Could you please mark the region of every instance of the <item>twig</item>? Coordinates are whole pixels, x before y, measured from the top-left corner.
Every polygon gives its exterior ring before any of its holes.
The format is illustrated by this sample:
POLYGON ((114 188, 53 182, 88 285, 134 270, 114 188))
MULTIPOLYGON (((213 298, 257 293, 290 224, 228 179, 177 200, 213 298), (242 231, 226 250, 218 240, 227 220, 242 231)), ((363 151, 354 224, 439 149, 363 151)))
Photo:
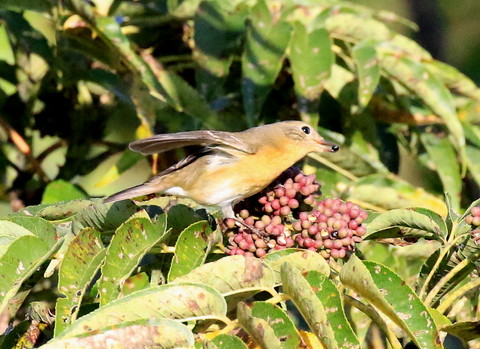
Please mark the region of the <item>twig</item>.
POLYGON ((49 182, 50 180, 49 178, 43 170, 40 164, 31 153, 31 148, 25 140, 16 130, 11 127, 7 121, 0 117, 0 126, 5 130, 9 137, 9 138, 19 151, 25 156, 35 172, 39 175, 44 182, 49 182))

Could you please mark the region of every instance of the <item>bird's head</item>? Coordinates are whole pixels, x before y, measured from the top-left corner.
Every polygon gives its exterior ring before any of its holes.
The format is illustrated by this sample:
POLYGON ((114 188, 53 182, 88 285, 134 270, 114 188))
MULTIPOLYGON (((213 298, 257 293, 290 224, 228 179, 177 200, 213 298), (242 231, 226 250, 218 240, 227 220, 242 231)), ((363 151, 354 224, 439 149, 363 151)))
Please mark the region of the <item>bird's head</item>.
POLYGON ((276 124, 281 128, 282 133, 290 140, 294 142, 294 144, 304 147, 310 151, 308 152, 335 152, 339 150, 339 146, 327 141, 312 127, 306 123, 301 121, 284 121, 276 124))

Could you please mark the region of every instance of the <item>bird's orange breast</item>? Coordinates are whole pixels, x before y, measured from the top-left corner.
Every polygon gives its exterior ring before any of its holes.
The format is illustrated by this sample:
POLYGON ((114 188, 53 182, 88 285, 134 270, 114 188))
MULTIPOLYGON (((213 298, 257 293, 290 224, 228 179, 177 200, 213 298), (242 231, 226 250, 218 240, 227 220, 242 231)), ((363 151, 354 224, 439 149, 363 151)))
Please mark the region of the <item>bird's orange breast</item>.
POLYGON ((292 165, 306 154, 305 150, 290 144, 286 144, 283 146, 272 146, 268 145, 261 147, 257 153, 253 154, 242 154, 232 161, 224 163, 213 161, 205 165, 204 171, 197 171, 198 176, 191 181, 186 195, 198 202, 208 205, 217 205, 221 206, 228 202, 237 202, 260 191, 274 180, 279 174, 292 165))

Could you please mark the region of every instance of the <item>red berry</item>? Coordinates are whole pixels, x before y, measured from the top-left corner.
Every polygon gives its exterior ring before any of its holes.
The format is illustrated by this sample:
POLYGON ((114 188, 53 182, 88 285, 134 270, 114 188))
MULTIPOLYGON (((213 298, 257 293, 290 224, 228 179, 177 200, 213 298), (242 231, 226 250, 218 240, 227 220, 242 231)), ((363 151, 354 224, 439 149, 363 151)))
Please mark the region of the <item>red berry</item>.
POLYGON ((281 215, 286 216, 290 214, 291 212, 291 210, 289 206, 283 206, 282 208, 281 206, 280 213, 281 215))
POLYGON ((287 206, 289 202, 290 199, 286 196, 282 196, 279 198, 279 202, 281 206, 287 206))
POLYGON ((478 206, 474 207, 473 207, 471 211, 471 214, 474 216, 480 216, 480 207, 478 206))
POLYGON ((366 228, 363 226, 359 226, 356 230, 356 232, 358 236, 362 236, 366 234, 366 228))

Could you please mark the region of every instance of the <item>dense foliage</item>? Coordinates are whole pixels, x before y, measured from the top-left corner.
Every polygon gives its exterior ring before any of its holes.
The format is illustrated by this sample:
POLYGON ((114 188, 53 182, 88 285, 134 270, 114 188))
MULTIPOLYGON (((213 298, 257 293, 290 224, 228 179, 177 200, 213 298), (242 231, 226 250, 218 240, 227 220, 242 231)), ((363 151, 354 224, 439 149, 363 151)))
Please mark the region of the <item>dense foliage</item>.
POLYGON ((361 347, 380 340, 397 349, 409 342, 421 348, 441 348, 456 340, 475 344, 479 334, 478 226, 480 183, 480 136, 479 117, 480 89, 468 78, 450 66, 432 58, 428 52, 395 29, 400 26, 415 29, 414 23, 390 13, 339 0, 304 1, 298 0, 171 0, 165 1, 89 0, 4 0, 0 5, 0 193, 2 200, 0 226, 0 297, 3 327, 12 322, 1 340, 2 348, 47 343, 45 348, 74 346, 105 347, 107 342, 130 347, 134 345, 170 347, 244 348, 246 344, 269 348, 323 347, 330 348, 361 347), (163 197, 141 202, 125 201, 108 205, 95 198, 137 183, 186 154, 174 153, 147 159, 126 149, 127 142, 157 133, 206 128, 236 130, 285 119, 302 119, 316 126, 323 136, 341 145, 340 153, 312 155, 301 164, 306 175, 291 174, 237 209, 240 217, 269 232, 269 240, 261 242, 227 220, 228 231, 222 235, 217 212, 208 212, 186 199, 163 197), (364 239, 349 258, 353 238, 364 239), (323 198, 310 196, 321 183, 323 198))

